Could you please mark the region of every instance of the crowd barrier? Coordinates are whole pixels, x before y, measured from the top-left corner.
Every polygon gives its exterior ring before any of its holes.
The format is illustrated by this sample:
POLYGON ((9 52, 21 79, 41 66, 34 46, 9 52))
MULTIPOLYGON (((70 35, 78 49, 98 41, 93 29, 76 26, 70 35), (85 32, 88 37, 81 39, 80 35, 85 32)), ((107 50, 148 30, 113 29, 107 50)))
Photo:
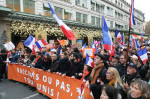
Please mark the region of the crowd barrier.
POLYGON ((51 73, 44 71, 40 69, 32 68, 25 66, 24 66, 20 64, 10 64, 9 62, 8 67, 8 79, 9 79, 24 83, 36 88, 37 91, 49 97, 49 98, 56 99, 93 99, 92 95, 90 94, 90 90, 84 86, 84 84, 79 80, 68 77, 67 76, 63 77, 60 75, 54 74, 56 73, 51 73))

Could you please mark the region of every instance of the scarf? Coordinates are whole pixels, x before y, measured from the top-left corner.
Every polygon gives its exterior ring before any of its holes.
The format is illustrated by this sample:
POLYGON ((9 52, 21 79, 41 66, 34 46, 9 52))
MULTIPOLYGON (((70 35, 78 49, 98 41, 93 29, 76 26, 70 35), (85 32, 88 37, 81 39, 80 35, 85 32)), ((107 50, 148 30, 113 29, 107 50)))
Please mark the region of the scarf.
POLYGON ((97 70, 101 68, 101 70, 104 65, 104 63, 103 63, 99 65, 94 67, 90 75, 90 79, 91 81, 94 77, 97 70))
POLYGON ((81 79, 80 80, 82 81, 86 75, 87 76, 89 73, 89 71, 83 70, 83 75, 81 79))
POLYGON ((110 85, 114 85, 115 80, 113 79, 107 84, 110 85))
POLYGON ((41 58, 40 54, 36 59, 35 62, 36 65, 37 61, 41 58))

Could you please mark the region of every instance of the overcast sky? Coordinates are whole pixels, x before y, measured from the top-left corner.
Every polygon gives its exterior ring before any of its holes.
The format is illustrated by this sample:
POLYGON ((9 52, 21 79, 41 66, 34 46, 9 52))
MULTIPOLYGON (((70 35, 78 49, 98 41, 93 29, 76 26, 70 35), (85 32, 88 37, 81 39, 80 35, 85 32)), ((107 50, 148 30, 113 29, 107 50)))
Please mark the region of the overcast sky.
MULTIPOLYGON (((134 0, 134 5, 135 3, 134 7, 139 10, 141 10, 144 14, 145 12, 145 21, 149 21, 150 19, 150 0, 134 0)), ((125 0, 130 4, 131 4, 131 0, 125 0)))

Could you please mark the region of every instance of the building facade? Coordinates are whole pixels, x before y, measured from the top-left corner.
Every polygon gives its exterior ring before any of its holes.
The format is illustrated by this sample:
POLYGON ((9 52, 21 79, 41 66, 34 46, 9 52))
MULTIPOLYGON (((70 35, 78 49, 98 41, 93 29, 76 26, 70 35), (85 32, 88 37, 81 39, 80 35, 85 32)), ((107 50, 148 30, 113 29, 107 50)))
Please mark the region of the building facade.
MULTIPOLYGON (((128 34, 129 23, 130 11, 130 5, 124 0, 0 0, 0 13, 1 11, 0 20, 0 37, 3 38, 7 38, 4 40, 1 39, 0 44, 2 44, 5 40, 9 41, 13 41, 16 44, 21 41, 25 40, 29 35, 33 35, 37 37, 37 39, 43 38, 49 42, 51 40, 56 40, 57 38, 62 39, 66 39, 63 34, 55 20, 53 18, 51 12, 47 3, 48 2, 51 4, 56 13, 59 17, 61 19, 72 29, 74 33, 77 40, 72 41, 71 43, 74 44, 79 40, 81 40, 83 45, 84 41, 85 42, 90 45, 93 41, 94 40, 101 40, 102 38, 102 31, 101 27, 102 23, 102 16, 103 14, 105 18, 111 34, 114 39, 115 29, 117 29, 122 33, 128 34)), ((135 19, 136 25, 132 27, 132 29, 131 33, 137 34, 140 35, 143 31, 143 24, 145 21, 144 13, 136 9, 135 10, 135 19)))

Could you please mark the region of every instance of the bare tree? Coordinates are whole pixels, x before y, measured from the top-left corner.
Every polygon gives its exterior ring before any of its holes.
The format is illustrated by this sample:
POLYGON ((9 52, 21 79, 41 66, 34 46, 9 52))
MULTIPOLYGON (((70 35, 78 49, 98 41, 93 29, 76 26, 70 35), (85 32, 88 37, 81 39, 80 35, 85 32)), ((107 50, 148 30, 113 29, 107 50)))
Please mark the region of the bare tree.
POLYGON ((146 34, 150 34, 150 22, 149 20, 146 24, 145 28, 145 32, 146 34))

